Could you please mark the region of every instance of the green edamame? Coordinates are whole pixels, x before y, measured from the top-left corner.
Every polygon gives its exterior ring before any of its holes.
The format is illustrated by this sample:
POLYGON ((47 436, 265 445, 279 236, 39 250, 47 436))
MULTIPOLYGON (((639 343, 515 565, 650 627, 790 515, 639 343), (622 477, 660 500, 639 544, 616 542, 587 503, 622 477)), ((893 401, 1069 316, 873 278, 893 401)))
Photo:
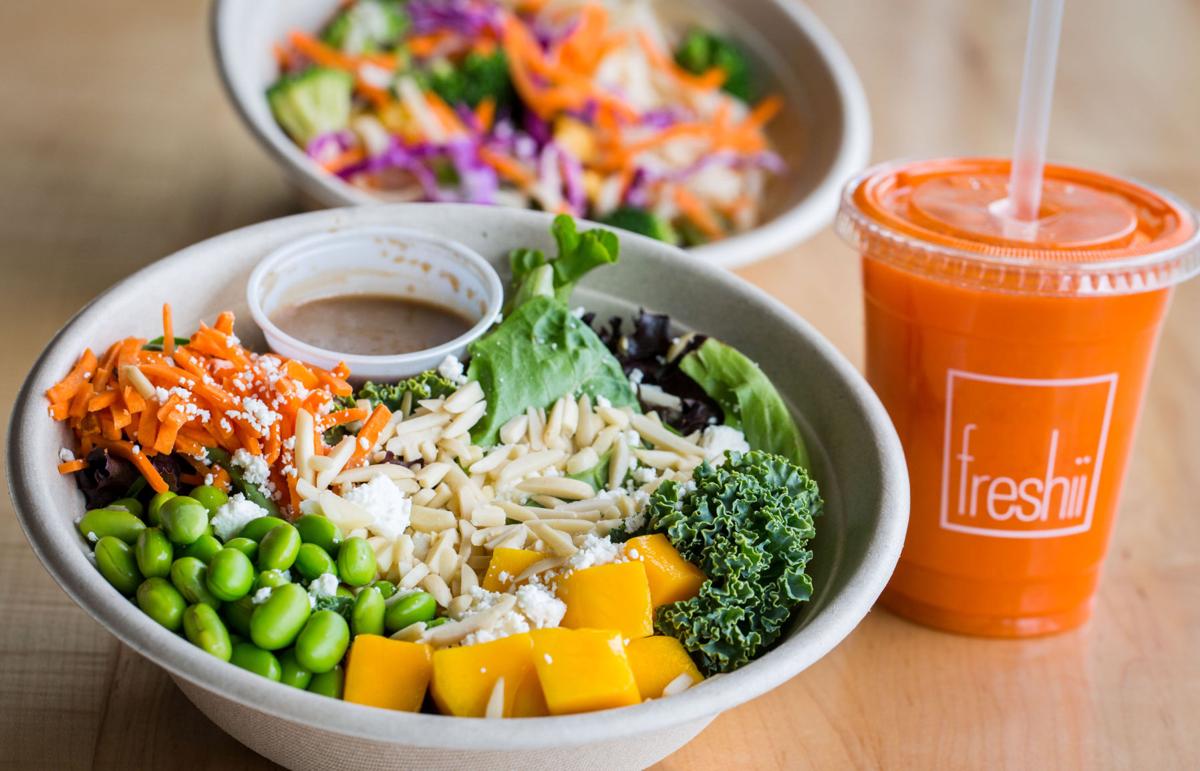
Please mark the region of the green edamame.
POLYGON ((79 531, 90 541, 95 542, 106 536, 113 536, 130 545, 135 543, 140 532, 146 529, 145 523, 126 509, 116 508, 90 509, 80 519, 77 524, 79 531))
POLYGON ((251 539, 240 537, 235 537, 225 543, 225 547, 236 549, 244 554, 253 562, 256 558, 259 546, 258 543, 251 539))
POLYGON ((281 672, 280 683, 301 689, 307 689, 313 678, 313 673, 303 667, 297 660, 294 648, 289 648, 279 653, 277 658, 281 666, 281 672))
POLYGON ((165 578, 169 576, 171 567, 174 557, 173 548, 168 538, 159 528, 146 528, 139 533, 134 550, 138 567, 143 576, 148 578, 155 577, 165 578))
POLYGON ((256 578, 252 588, 256 591, 266 587, 272 588, 292 582, 288 571, 284 571, 272 569, 260 572, 256 578))
POLYGON ((257 561, 258 569, 265 570, 273 569, 284 570, 289 569, 296 560, 301 544, 300 536, 296 528, 287 523, 274 527, 264 534, 259 542, 257 561))
POLYGON ((380 579, 372 582, 371 586, 380 590, 385 600, 388 599, 396 593, 397 589, 396 585, 392 582, 385 579, 380 579))
POLYGON ((245 554, 235 548, 222 548, 213 556, 208 566, 206 585, 215 597, 227 603, 243 598, 250 590, 255 578, 254 566, 245 554))
POLYGON ((198 501, 187 496, 175 496, 161 506, 160 514, 164 530, 173 543, 184 545, 192 544, 204 534, 209 522, 207 509, 198 501))
POLYGON ((137 603, 141 610, 162 626, 171 631, 178 631, 182 623, 182 617, 187 604, 181 593, 166 578, 155 576, 145 579, 138 588, 136 594, 137 603))
POLYGON ((206 564, 210 562, 214 555, 223 548, 221 543, 215 536, 206 533, 202 535, 189 545, 183 551, 182 556, 190 556, 199 559, 206 564))
POLYGON ((338 574, 341 581, 352 586, 362 586, 375 579, 377 571, 377 564, 374 550, 366 540, 360 537, 353 537, 344 541, 339 548, 337 558, 338 574))
POLYGON ((319 515, 309 514, 302 516, 294 523, 304 543, 312 544, 321 547, 327 554, 334 555, 343 537, 339 527, 326 517, 319 515))
POLYGON ((340 664, 327 672, 313 675, 307 687, 308 692, 315 693, 337 699, 341 699, 343 695, 344 683, 344 670, 340 664))
POLYGON ((253 603, 253 596, 249 594, 233 602, 224 604, 221 609, 222 615, 228 627, 242 637, 248 637, 250 633, 250 621, 257 606, 253 603))
POLYGON ((345 654, 350 642, 350 631, 346 620, 334 610, 320 610, 311 614, 296 640, 295 649, 297 660, 302 666, 316 674, 327 672, 339 663, 345 654))
POLYGON ((170 576, 171 581, 189 603, 199 603, 207 605, 215 609, 220 606, 220 602, 209 590, 207 586, 207 566, 197 558, 184 556, 178 559, 171 565, 170 576))
POLYGON ((115 500, 109 504, 107 508, 122 508, 139 518, 143 516, 144 510, 141 502, 134 498, 128 497, 115 500))
POLYGON ((182 614, 185 635, 189 641, 206 652, 224 661, 229 661, 232 654, 232 644, 227 629, 215 610, 211 606, 204 604, 195 604, 188 607, 182 614))
POLYGON ((254 519, 247 523, 237 535, 258 542, 272 529, 281 525, 288 524, 286 521, 278 517, 270 516, 265 516, 254 519))
POLYGON ((299 548, 294 565, 297 572, 306 580, 312 581, 326 572, 337 576, 337 567, 333 558, 319 545, 312 543, 302 543, 299 548))
POLYGON ((442 617, 438 617, 425 622, 426 626, 425 625, 426 630, 435 628, 449 622, 449 619, 444 616, 442 617))
POLYGON ((349 587, 340 584, 335 591, 335 596, 347 599, 353 601, 356 595, 349 587))
POLYGON ((251 619, 250 628, 251 639, 256 645, 267 650, 277 650, 291 645, 303 629, 311 611, 308 594, 305 589, 297 584, 289 583, 272 589, 269 599, 257 607, 251 619))
POLYGON ((400 630, 416 622, 427 622, 434 618, 437 608, 437 602, 431 594, 421 591, 416 591, 401 596, 397 596, 387 603, 385 615, 385 629, 390 634, 400 630))
POLYGON ((234 665, 278 682, 281 678, 282 670, 280 662, 273 653, 262 649, 249 642, 241 642, 233 646, 230 661, 234 665))
POLYGON ((201 485, 191 490, 188 496, 198 501, 208 510, 210 516, 216 513, 217 510, 228 501, 228 495, 219 488, 211 485, 201 485))
POLYGON ((176 493, 167 490, 156 494, 150 500, 147 510, 147 518, 150 524, 158 526, 162 524, 161 510, 164 504, 173 498, 177 497, 176 493))
POLYGON ((104 536, 97 542, 94 555, 98 569, 108 582, 124 595, 133 596, 142 581, 142 576, 138 569, 132 547, 123 541, 113 536, 104 536))
POLYGON ((383 635, 385 627, 386 604, 382 592, 376 586, 369 586, 360 591, 356 598, 351 615, 351 628, 354 636, 365 634, 383 635))

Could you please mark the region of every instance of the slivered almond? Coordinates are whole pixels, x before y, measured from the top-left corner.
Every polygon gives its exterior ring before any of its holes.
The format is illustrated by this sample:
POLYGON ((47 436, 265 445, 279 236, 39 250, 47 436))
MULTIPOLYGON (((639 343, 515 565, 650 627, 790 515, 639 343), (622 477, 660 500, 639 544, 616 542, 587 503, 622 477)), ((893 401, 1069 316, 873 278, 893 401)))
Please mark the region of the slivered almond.
POLYGON ((456 417, 444 428, 443 438, 452 438, 461 435, 465 435, 482 417, 486 410, 486 402, 478 402, 456 417))
POLYGON ((563 499, 574 500, 593 498, 595 491, 587 482, 563 477, 550 477, 544 476, 526 479, 517 485, 517 489, 532 495, 548 495, 563 499))
POLYGON ((443 411, 454 414, 462 413, 484 398, 484 392, 478 381, 470 381, 445 400, 442 406, 443 411))
POLYGON ((394 437, 398 439, 407 435, 423 432, 446 425, 451 421, 452 416, 444 413, 430 413, 409 418, 398 422, 395 428, 394 437))
POLYGON ((500 432, 500 438, 503 443, 510 445, 516 444, 522 440, 526 434, 528 426, 528 417, 523 413, 512 418, 501 427, 500 432))
POLYGON ((565 452, 558 450, 541 450, 543 451, 532 452, 513 461, 506 465, 500 475, 501 483, 513 481, 530 474, 540 471, 565 459, 565 452))
POLYGON ((504 595, 492 607, 469 616, 459 621, 449 622, 425 631, 424 640, 438 647, 453 644, 459 642, 469 634, 492 625, 515 606, 516 598, 512 595, 504 595))
POLYGON ((540 521, 534 521, 526 524, 529 529, 549 547, 557 556, 569 556, 578 550, 569 537, 540 521))
POLYGON ((431 572, 429 566, 422 562, 417 562, 412 569, 401 578, 400 584, 400 588, 409 589, 414 588, 431 572))
POLYGON ((413 529, 422 532, 438 532, 455 527, 455 516, 447 510, 413 504, 410 516, 410 523, 413 529))
POLYGON ((318 501, 324 515, 345 531, 365 527, 373 521, 373 516, 359 505, 345 499, 327 490, 319 492, 318 501))
POLYGON ((505 685, 505 678, 502 676, 497 678, 490 694, 486 705, 484 717, 488 719, 498 719, 504 717, 505 685))
POLYGON ((569 458, 566 462, 566 471, 570 474, 579 474, 592 468, 599 463, 599 457, 592 447, 584 447, 569 458))
POLYGON ((449 587, 446 582, 441 576, 434 573, 430 573, 421 580, 420 585, 426 589, 434 598, 438 605, 442 607, 447 607, 451 601, 452 597, 449 587))
POLYGON ((436 462, 423 467, 415 473, 415 477, 422 487, 435 488, 443 479, 452 467, 450 463, 436 462))
POLYGON ((135 364, 127 364, 121 367, 120 371, 122 378, 128 381, 138 393, 141 396, 145 399, 154 399, 156 395, 156 390, 154 386, 135 364))
POLYGON ((702 447, 672 433, 658 423, 644 415, 634 414, 630 416, 630 423, 634 430, 644 439, 658 449, 667 449, 683 454, 704 457, 706 452, 702 447))

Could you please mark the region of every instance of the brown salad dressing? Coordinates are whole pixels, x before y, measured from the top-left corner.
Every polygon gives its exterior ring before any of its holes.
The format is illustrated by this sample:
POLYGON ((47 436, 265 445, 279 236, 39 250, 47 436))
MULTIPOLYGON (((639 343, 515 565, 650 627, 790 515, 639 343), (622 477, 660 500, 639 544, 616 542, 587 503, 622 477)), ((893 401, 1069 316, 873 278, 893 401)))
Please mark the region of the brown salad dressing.
POLYGON ((395 355, 427 349, 453 340, 468 331, 475 323, 455 310, 419 299, 390 295, 357 294, 326 297, 282 307, 271 314, 271 319, 283 332, 296 339, 326 350, 359 355, 395 355))

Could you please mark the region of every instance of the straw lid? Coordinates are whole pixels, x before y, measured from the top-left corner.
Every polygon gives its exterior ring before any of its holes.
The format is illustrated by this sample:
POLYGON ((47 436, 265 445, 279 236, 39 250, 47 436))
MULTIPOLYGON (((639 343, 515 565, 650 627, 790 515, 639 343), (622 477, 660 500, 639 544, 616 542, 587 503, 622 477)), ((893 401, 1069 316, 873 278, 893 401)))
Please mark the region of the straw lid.
POLYGON ((1054 296, 1087 296, 1135 293, 1168 287, 1200 272, 1200 236, 1194 212, 1173 196, 1124 179, 1065 166, 1047 165, 1038 222, 1024 223, 1007 216, 1008 159, 963 158, 888 163, 869 169, 846 185, 836 225, 838 233, 866 256, 931 278, 983 290, 1054 296))

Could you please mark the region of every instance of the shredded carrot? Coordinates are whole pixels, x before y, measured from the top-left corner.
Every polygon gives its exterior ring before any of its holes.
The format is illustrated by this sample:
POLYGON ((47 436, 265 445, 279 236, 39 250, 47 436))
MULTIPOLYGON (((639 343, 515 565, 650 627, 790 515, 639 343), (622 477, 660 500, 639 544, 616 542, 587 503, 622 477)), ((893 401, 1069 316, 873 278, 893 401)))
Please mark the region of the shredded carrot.
POLYGON ((87 461, 82 459, 75 459, 58 464, 57 469, 59 473, 64 475, 68 474, 75 473, 87 467, 87 461))
POLYGON ((365 157, 365 151, 360 147, 352 147, 340 152, 335 156, 321 163, 324 168, 332 173, 336 173, 362 161, 365 157))
POLYGON ((486 132, 490 131, 495 117, 496 105, 495 100, 489 96, 480 101, 475 110, 475 119, 478 124, 481 131, 486 132))
POLYGON ((166 356, 172 356, 175 346, 174 341, 173 322, 171 306, 165 302, 162 308, 163 334, 163 339, 162 350, 166 356))
POLYGON ((347 463, 347 467, 351 467, 364 460, 369 449, 373 447, 383 428, 389 421, 392 413, 382 402, 374 410, 364 423, 357 435, 354 452, 347 463))
POLYGON ((719 238, 725 234, 716 218, 706 204, 684 186, 678 185, 674 189, 674 198, 681 211, 707 236, 711 238, 719 238))
POLYGON ((342 425, 366 419, 369 415, 367 409, 355 407, 339 410, 326 415, 321 421, 321 430, 324 431, 336 426, 342 425))
POLYGON ((90 348, 86 348, 73 368, 64 379, 46 391, 46 396, 53 403, 65 402, 72 399, 85 381, 92 377, 98 363, 90 348))
POLYGON ((532 172, 528 170, 515 160, 485 147, 480 147, 479 152, 480 159, 510 181, 523 188, 532 187, 536 182, 536 178, 532 172))

